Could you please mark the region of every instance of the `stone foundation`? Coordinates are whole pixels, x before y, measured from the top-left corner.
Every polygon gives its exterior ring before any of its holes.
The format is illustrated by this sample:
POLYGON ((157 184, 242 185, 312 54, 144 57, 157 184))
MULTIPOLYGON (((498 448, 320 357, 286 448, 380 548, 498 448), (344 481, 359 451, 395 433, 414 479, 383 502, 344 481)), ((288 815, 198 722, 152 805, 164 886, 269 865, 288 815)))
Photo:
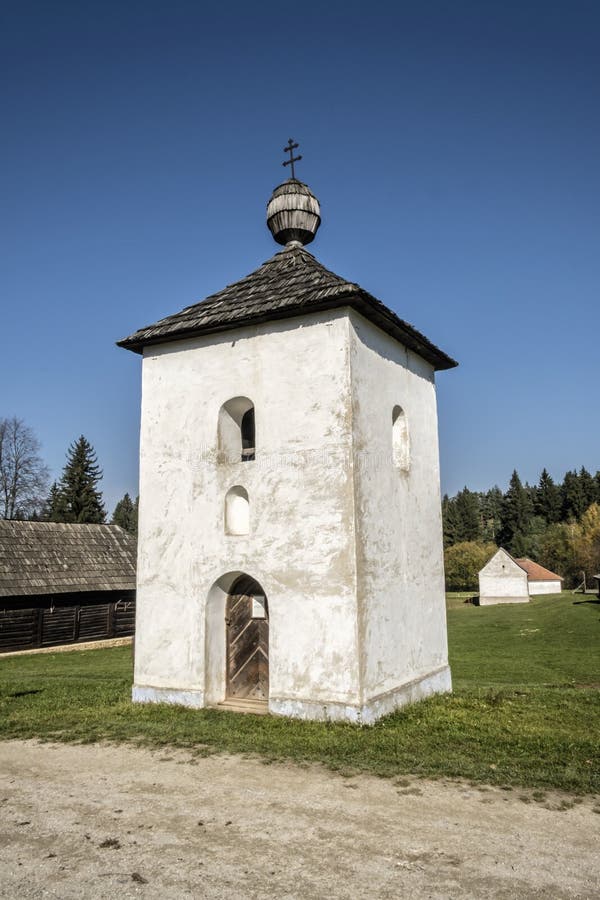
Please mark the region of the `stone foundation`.
POLYGON ((274 714, 309 720, 332 721, 342 721, 365 725, 373 724, 379 719, 395 710, 437 693, 448 693, 452 690, 450 669, 448 665, 438 670, 410 681, 391 691, 375 696, 362 705, 345 704, 337 702, 317 702, 291 699, 269 698, 269 711, 274 714))
MULTIPOLYGON (((452 688, 450 670, 447 665, 438 670, 406 683, 393 690, 374 697, 362 705, 346 704, 338 702, 323 702, 271 697, 268 703, 269 712, 273 714, 306 720, 327 721, 341 721, 364 725, 372 724, 382 717, 397 709, 425 698, 433 694, 450 692, 452 688)), ((134 686, 132 692, 132 702, 151 703, 163 703, 203 709, 207 705, 203 691, 142 686, 134 686)))
POLYGON ((139 703, 163 703, 173 705, 177 705, 195 708, 202 708, 206 705, 205 700, 204 692, 197 690, 161 688, 134 685, 132 689, 132 701, 139 703))

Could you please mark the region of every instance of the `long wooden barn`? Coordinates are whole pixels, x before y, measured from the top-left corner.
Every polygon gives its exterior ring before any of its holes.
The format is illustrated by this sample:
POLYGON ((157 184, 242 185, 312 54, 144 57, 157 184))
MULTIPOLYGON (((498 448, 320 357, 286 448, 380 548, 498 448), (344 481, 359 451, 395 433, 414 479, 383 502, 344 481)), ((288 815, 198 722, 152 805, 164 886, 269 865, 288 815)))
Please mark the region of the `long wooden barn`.
POLYGON ((97 525, 27 522, 1 520, 0 525, 0 653, 5 652, 127 636, 134 634, 135 616, 136 540, 117 525, 97 525))

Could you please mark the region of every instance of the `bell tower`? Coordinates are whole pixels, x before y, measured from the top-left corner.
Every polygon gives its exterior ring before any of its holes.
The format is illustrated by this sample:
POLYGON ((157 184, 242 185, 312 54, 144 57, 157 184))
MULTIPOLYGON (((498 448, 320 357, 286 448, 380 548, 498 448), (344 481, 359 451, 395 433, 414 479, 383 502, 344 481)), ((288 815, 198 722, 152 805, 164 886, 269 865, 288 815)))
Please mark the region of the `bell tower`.
POLYGON ((143 356, 136 652, 133 699, 140 702, 168 702, 198 707, 211 706, 308 718, 368 723, 406 703, 451 688, 447 654, 435 380, 435 372, 456 366, 454 360, 356 283, 327 270, 307 249, 321 225, 321 206, 310 189, 295 177, 297 143, 285 147, 292 176, 275 188, 267 206, 267 226, 281 249, 252 273, 215 294, 132 334, 118 344, 143 356))

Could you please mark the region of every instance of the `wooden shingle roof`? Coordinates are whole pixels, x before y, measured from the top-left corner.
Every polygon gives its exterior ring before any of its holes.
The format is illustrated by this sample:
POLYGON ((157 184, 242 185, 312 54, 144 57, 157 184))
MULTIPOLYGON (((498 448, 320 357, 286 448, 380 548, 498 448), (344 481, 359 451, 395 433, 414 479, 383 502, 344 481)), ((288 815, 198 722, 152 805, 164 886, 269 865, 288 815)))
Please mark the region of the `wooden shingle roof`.
POLYGON ((116 525, 99 525, 12 521, 0 520, 0 597, 91 591, 133 590, 136 585, 136 539, 116 525))
POLYGON ((355 283, 349 282, 325 268, 312 254, 297 244, 289 244, 250 275, 199 302, 144 328, 117 342, 120 346, 141 354, 145 346, 228 330, 241 326, 297 316, 312 312, 348 307, 352 308, 440 370, 455 367, 457 363, 382 303, 355 283))
POLYGON ((523 569, 527 572, 529 581, 563 581, 562 577, 533 561, 528 558, 515 558, 515 562, 523 569))

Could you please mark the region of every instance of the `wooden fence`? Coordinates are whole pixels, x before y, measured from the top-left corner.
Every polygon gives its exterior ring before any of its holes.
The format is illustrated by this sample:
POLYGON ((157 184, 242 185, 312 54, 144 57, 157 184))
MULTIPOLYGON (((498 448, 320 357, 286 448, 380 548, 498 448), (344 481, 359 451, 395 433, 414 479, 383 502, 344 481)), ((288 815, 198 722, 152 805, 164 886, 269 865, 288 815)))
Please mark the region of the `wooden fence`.
POLYGON ((55 605, 44 598, 45 605, 11 608, 3 607, 3 602, 0 598, 0 653, 18 650, 29 649, 133 635, 135 628, 135 595, 102 602, 71 602, 55 605))

